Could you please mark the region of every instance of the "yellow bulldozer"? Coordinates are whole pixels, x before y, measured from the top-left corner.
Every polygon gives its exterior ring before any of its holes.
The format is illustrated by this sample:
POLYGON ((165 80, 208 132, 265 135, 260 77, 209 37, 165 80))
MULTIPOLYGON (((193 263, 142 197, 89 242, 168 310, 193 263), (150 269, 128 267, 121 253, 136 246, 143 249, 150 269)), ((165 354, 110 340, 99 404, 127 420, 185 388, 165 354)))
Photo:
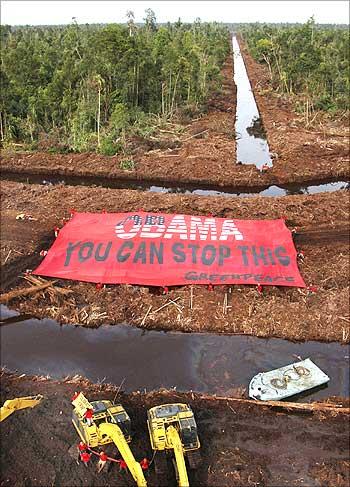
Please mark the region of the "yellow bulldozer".
POLYGON ((121 404, 114 404, 108 400, 101 400, 89 402, 82 392, 72 401, 74 408, 72 416, 72 422, 78 434, 83 442, 92 448, 108 444, 113 442, 126 463, 131 474, 139 487, 145 487, 147 484, 140 464, 136 461, 128 444, 131 440, 131 422, 129 416, 121 404), (88 409, 93 411, 92 423, 89 425, 85 418, 85 414, 88 409))
POLYGON ((186 458, 190 468, 194 469, 198 467, 200 463, 200 444, 197 432, 197 427, 192 409, 187 404, 177 403, 157 406, 150 409, 147 414, 147 421, 151 444, 153 449, 156 453, 154 458, 156 474, 161 477, 166 476, 167 464, 167 454, 171 455, 175 470, 178 483, 180 487, 189 487, 189 482, 186 463, 186 458))
POLYGON ((4 405, 0 409, 0 422, 4 420, 15 411, 27 408, 32 408, 39 404, 43 400, 43 396, 39 394, 34 396, 19 397, 5 401, 4 405))

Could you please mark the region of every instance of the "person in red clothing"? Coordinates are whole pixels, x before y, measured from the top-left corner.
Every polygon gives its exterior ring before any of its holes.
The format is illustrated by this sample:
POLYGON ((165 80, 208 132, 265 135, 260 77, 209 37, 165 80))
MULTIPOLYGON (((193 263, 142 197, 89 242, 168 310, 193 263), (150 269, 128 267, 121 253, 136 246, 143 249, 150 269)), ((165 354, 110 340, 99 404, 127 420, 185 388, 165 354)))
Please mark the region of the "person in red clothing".
POLYGON ((77 392, 75 391, 71 399, 71 402, 75 401, 76 398, 77 400, 78 395, 79 397, 80 392, 77 392))
POLYGON ((98 467, 97 468, 97 473, 100 473, 104 467, 107 461, 108 457, 105 453, 106 452, 101 451, 99 455, 98 467))
POLYGON ((79 454, 80 453, 81 453, 87 450, 88 448, 88 446, 82 441, 80 441, 78 445, 79 454))
POLYGON ((88 425, 89 426, 91 426, 93 422, 93 410, 91 409, 87 409, 84 415, 84 419, 85 418, 88 425))
POLYGON ((91 457, 91 454, 86 451, 83 451, 80 456, 81 460, 84 464, 87 467, 91 457))
POLYGON ((126 462, 122 459, 120 460, 119 461, 119 471, 123 472, 127 470, 128 467, 127 466, 126 462))
POLYGON ((150 464, 147 458, 143 458, 140 462, 140 464, 143 471, 148 470, 150 464))

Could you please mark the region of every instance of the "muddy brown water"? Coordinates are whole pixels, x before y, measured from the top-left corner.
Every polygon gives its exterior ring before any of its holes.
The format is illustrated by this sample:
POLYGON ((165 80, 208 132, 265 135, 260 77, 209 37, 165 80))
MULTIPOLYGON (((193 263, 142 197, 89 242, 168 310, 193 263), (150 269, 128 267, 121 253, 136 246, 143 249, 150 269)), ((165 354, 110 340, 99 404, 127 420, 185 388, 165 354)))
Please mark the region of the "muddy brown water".
POLYGON ((59 379, 69 375, 79 374, 95 382, 102 381, 119 385, 123 380, 123 388, 126 392, 176 387, 178 391, 192 391, 221 395, 236 395, 239 387, 247 387, 251 378, 259 372, 274 369, 296 361, 298 356, 304 359, 309 357, 331 377, 329 385, 295 398, 303 401, 314 400, 331 396, 349 397, 349 346, 336 343, 322 343, 314 341, 295 343, 280 339, 268 339, 239 335, 190 334, 169 332, 147 331, 126 325, 105 326, 95 329, 69 325, 58 325, 55 321, 47 319, 41 320, 22 317, 1 305, 1 364, 10 370, 21 373, 50 376, 59 379))
POLYGON ((344 189, 349 189, 350 185, 349 181, 342 181, 335 179, 324 181, 314 181, 307 184, 290 184, 281 186, 273 185, 258 188, 236 187, 226 187, 194 185, 181 183, 181 186, 172 185, 168 182, 163 186, 157 185, 151 181, 147 181, 123 179, 114 179, 106 177, 80 176, 56 176, 9 172, 2 172, 1 176, 1 180, 20 182, 28 184, 42 184, 50 186, 60 184, 64 184, 72 186, 92 186, 105 187, 113 189, 123 189, 140 190, 161 193, 167 193, 203 196, 246 197, 254 197, 259 196, 268 197, 294 195, 302 195, 315 194, 323 192, 331 192, 344 189))
POLYGON ((253 164, 260 170, 264 164, 272 168, 272 162, 264 128, 254 96, 245 65, 236 36, 232 36, 232 42, 234 65, 234 79, 237 89, 236 121, 235 126, 237 146, 237 162, 243 164, 253 164))

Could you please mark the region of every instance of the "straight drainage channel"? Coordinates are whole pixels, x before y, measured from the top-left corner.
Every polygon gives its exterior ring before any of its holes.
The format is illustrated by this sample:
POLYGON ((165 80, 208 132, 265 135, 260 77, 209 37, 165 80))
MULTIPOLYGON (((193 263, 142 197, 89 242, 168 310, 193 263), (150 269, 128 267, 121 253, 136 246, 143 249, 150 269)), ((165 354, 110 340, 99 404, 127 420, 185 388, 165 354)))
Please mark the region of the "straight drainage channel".
POLYGON ((254 164, 259 170, 264 166, 272 167, 272 162, 264 128, 262 122, 256 103, 244 62, 236 36, 232 36, 232 43, 234 62, 234 79, 237 89, 237 100, 235 129, 237 137, 237 162, 243 164, 254 164))
POLYGON ((251 378, 259 372, 271 370, 305 358, 310 357, 330 378, 328 385, 298 397, 294 400, 315 400, 332 396, 349 397, 349 371, 348 362, 350 350, 348 345, 311 341, 303 343, 295 343, 280 339, 264 339, 241 335, 187 334, 171 332, 147 331, 126 325, 105 326, 95 329, 69 325, 58 325, 55 321, 47 319, 41 320, 22 317, 1 305, 1 364, 9 370, 61 379, 69 375, 79 374, 95 382, 102 381, 109 383, 119 384, 123 381, 125 392, 175 387, 179 391, 192 391, 221 395, 234 396, 241 387, 247 388, 251 378))
POLYGON ((233 188, 227 187, 223 188, 214 186, 207 187, 198 185, 184 184, 180 186, 174 186, 167 184, 167 186, 159 186, 147 181, 113 179, 105 177, 57 176, 47 176, 30 174, 2 172, 1 181, 12 181, 21 182, 27 184, 41 184, 49 186, 61 184, 72 186, 89 186, 104 187, 114 189, 122 189, 139 190, 159 193, 172 194, 177 194, 205 196, 242 197, 254 197, 258 196, 271 197, 293 195, 307 195, 325 192, 332 192, 350 188, 350 183, 346 181, 334 179, 326 182, 322 181, 314 181, 309 184, 290 184, 281 186, 273 185, 262 188, 233 188))

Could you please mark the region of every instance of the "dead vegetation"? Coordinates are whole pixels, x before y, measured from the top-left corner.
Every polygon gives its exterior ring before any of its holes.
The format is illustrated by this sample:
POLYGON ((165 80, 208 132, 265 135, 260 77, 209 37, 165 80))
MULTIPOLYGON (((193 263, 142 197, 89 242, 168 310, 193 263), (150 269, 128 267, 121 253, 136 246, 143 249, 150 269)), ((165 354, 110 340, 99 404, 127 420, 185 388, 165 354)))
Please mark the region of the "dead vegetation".
POLYGON ((245 219, 269 219, 284 217, 289 228, 296 227, 295 241, 297 249, 303 251, 304 257, 298 264, 307 285, 315 286, 315 291, 265 286, 261 295, 254 286, 215 286, 212 292, 205 286, 173 287, 164 296, 162 289, 123 285, 107 286, 99 290, 93 284, 61 280, 55 283, 55 288, 70 290, 67 296, 47 291, 35 292, 28 300, 19 295, 9 303, 18 311, 41 318, 52 318, 62 323, 73 323, 91 327, 106 324, 128 323, 146 329, 177 330, 187 332, 239 333, 264 337, 270 336, 296 340, 313 339, 345 343, 349 341, 348 280, 348 250, 347 239, 348 217, 348 196, 346 191, 308 196, 289 196, 277 198, 228 198, 167 194, 153 194, 137 191, 79 187, 30 185, 3 181, 1 250, 2 262, 2 284, 4 292, 27 289, 20 277, 28 268, 35 269, 41 260, 40 251, 49 249, 54 239, 54 228, 69 216, 71 207, 81 211, 99 212, 104 209, 109 212, 133 211, 142 208, 146 211, 205 215, 209 213, 219 217, 245 219), (15 220, 19 212, 31 214, 37 221, 15 220))
POLYGON ((26 274, 22 277, 33 286, 19 289, 0 295, 0 303, 5 304, 9 304, 13 299, 21 298, 33 295, 40 293, 41 297, 45 298, 47 294, 51 303, 57 303, 59 300, 59 298, 65 297, 72 293, 73 291, 69 289, 57 286, 55 286, 58 280, 49 281, 40 277, 35 277, 29 274, 26 274))

